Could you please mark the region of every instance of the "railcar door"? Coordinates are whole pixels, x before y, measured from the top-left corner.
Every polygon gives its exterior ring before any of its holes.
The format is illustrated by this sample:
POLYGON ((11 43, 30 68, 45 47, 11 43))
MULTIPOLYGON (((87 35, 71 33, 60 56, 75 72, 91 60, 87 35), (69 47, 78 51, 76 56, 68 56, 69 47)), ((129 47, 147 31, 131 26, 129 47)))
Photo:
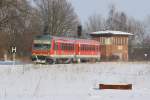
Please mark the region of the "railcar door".
POLYGON ((50 55, 54 55, 55 47, 55 41, 53 39, 51 43, 50 55))
POLYGON ((75 55, 79 55, 79 44, 75 44, 75 55))
POLYGON ((58 42, 58 48, 57 55, 61 55, 61 42, 58 42))

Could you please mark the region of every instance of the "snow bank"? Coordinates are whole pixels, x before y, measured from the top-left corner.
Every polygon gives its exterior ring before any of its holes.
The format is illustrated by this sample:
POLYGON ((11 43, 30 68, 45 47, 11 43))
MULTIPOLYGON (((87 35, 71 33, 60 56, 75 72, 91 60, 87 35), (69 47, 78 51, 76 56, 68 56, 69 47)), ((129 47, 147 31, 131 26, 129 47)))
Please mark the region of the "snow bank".
POLYGON ((149 100, 150 96, 150 64, 148 63, 112 63, 108 63, 102 62, 104 63, 90 64, 84 64, 56 65, 17 65, 13 66, 9 65, 0 65, 0 99, 7 100, 101 100, 118 100, 122 99, 123 100, 149 100), (129 83, 133 84, 133 90, 99 90, 98 88, 98 84, 101 83, 129 83))

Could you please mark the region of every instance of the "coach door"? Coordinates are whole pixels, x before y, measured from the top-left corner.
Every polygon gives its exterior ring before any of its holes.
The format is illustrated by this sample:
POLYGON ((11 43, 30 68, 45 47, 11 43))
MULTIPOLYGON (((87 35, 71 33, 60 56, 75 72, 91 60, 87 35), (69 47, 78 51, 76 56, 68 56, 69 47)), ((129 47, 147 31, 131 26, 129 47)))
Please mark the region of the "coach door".
POLYGON ((79 44, 75 44, 75 54, 78 55, 79 55, 79 44))

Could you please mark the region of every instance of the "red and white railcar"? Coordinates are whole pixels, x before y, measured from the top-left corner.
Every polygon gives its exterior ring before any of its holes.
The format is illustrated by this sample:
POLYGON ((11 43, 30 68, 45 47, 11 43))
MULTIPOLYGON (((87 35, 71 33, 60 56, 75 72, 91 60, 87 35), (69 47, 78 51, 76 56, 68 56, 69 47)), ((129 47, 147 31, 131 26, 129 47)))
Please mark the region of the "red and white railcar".
POLYGON ((100 49, 99 51, 100 46, 99 42, 95 41, 96 40, 84 39, 69 38, 63 37, 56 37, 48 35, 39 35, 41 36, 37 36, 33 41, 32 54, 32 60, 36 62, 45 63, 67 63, 77 61, 79 61, 100 60, 100 49))

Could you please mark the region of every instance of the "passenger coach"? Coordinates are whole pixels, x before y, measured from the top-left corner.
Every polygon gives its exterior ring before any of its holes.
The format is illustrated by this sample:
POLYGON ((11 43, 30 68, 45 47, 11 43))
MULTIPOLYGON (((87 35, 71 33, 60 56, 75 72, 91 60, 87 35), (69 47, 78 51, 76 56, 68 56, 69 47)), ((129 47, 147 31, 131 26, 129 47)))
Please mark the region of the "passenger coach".
POLYGON ((32 52, 32 59, 34 62, 41 63, 65 63, 78 62, 95 61, 99 61, 100 59, 100 46, 99 42, 95 41, 96 40, 84 39, 69 38, 63 37, 58 37, 47 35, 38 35, 40 36, 36 36, 33 41, 32 52))

